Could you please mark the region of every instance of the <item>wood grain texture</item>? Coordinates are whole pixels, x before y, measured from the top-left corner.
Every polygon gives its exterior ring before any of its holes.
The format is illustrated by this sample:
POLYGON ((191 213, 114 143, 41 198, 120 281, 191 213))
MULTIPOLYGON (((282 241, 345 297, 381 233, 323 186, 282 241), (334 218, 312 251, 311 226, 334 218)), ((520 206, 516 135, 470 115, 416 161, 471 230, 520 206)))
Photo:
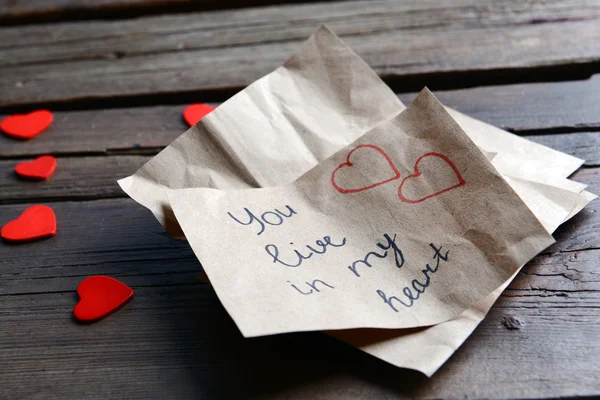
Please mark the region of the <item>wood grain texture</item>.
MULTIPOLYGON (((153 153, 166 146, 186 130, 187 126, 182 119, 181 114, 186 105, 179 105, 54 112, 55 120, 47 131, 32 141, 18 141, 0 134, 0 158, 33 156, 47 153, 58 154, 92 153, 97 155, 127 151, 153 153)), ((433 92, 442 102, 471 116, 518 133, 539 132, 549 131, 596 130, 600 128, 600 103, 597 99, 600 88, 600 75, 595 75, 592 79, 582 81, 508 85, 433 92)), ((570 147, 568 138, 551 140, 540 136, 533 140, 547 140, 550 145, 556 145, 558 149, 592 160, 597 159, 595 132, 587 135, 589 142, 573 137, 577 145, 570 147)), ((409 104, 417 93, 400 94, 403 103, 409 104)), ((197 101, 203 102, 202 96, 198 96, 197 101)))
POLYGON ((558 134, 525 136, 528 139, 535 142, 575 156, 586 160, 584 166, 600 166, 600 132, 585 132, 581 133, 558 134))
POLYGON ((298 48, 299 43, 323 23, 327 23, 385 79, 437 73, 467 73, 530 69, 537 67, 588 65, 600 62, 599 6, 596 2, 582 1, 565 5, 558 0, 542 5, 505 0, 483 5, 474 0, 440 3, 436 1, 403 3, 390 0, 324 3, 148 18, 127 22, 70 23, 1 29, 0 35, 3 39, 0 75, 1 107, 53 101, 57 102, 112 97, 129 97, 146 94, 161 95, 207 90, 239 89, 276 68, 298 48))
MULTIPOLYGON (((510 131, 524 134, 532 132, 545 131, 564 131, 600 129, 600 105, 597 97, 600 92, 600 75, 594 75, 589 79, 569 82, 516 84, 497 86, 489 86, 457 90, 441 91, 433 91, 442 103, 473 117, 510 131)), ((400 94, 401 101, 409 104, 417 93, 400 94)))
MULTIPOLYGON (((443 27, 457 30, 561 21, 578 21, 600 17, 600 5, 590 0, 575 0, 567 3, 559 0, 549 0, 542 6, 509 0, 482 2, 472 0, 424 1, 365 0, 308 4, 285 7, 279 6, 205 13, 190 13, 113 21, 73 22, 15 27, 0 29, 0 46, 3 50, 0 65, 22 65, 40 62, 119 58, 110 52, 118 52, 122 58, 152 53, 195 50, 224 47, 257 45, 267 42, 303 40, 321 24, 331 20, 337 33, 347 36, 410 29, 430 30, 443 27)), ((100 5, 107 0, 76 2, 84 5, 92 3, 100 5)), ((141 3, 140 0, 118 1, 127 4, 141 3)), ((39 7, 35 2, 28 1, 32 7, 39 7)))

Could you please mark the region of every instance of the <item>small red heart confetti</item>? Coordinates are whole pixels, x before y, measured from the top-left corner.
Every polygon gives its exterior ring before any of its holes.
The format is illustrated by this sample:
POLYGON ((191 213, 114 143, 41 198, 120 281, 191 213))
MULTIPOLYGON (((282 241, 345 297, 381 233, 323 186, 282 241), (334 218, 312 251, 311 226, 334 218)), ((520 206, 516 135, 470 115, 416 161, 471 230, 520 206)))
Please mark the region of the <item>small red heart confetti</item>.
POLYGON ((207 104, 201 103, 197 104, 193 104, 185 108, 183 115, 184 119, 189 126, 193 126, 201 120, 205 116, 216 108, 207 104))
POLYGON ((20 176, 25 178, 36 179, 47 179, 52 176, 56 169, 57 163, 56 159, 53 156, 48 155, 44 156, 40 156, 31 162, 23 162, 15 166, 15 172, 20 176))
POLYGON ((50 126, 53 120, 53 115, 50 111, 44 110, 39 110, 26 114, 17 114, 6 117, 0 123, 0 129, 8 135, 21 139, 31 139, 38 135, 50 126))
POLYGON ((50 207, 43 205, 33 205, 28 208, 16 219, 11 221, 4 225, 0 231, 0 235, 5 241, 22 242, 46 238, 55 235, 57 227, 55 214, 50 207))
POLYGON ((80 300, 76 305, 73 312, 76 319, 81 322, 92 322, 103 318, 116 311, 133 298, 134 294, 133 290, 123 283, 113 278, 106 276, 93 276, 87 278, 80 283, 77 289, 80 300))

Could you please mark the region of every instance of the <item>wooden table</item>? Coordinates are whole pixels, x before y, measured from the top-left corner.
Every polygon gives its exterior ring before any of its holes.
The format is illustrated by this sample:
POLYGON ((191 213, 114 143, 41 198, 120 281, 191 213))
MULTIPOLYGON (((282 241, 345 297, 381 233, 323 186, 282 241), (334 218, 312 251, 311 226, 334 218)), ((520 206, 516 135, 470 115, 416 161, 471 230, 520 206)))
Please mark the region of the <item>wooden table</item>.
POLYGON ((132 173, 185 130, 180 111, 191 102, 218 103, 279 65, 322 23, 327 23, 384 78, 406 103, 426 84, 448 106, 541 143, 588 160, 573 178, 590 186, 589 190, 600 194, 600 75, 600 22, 600 2, 583 0, 532 2, 499 0, 485 4, 477 0, 429 1, 364 0, 278 5, 268 0, 244 2, 231 0, 0 0, 0 63, 0 114, 21 112, 43 107, 55 111, 55 121, 48 132, 27 143, 0 136, 0 225, 13 218, 31 203, 51 204, 57 215, 60 231, 50 240, 22 245, 0 244, 0 399, 36 398, 160 399, 215 398, 519 398, 600 396, 600 202, 595 201, 556 233, 557 243, 525 267, 477 330, 431 380, 413 371, 394 368, 319 332, 243 339, 211 289, 194 277, 201 270, 187 243, 169 238, 149 212, 125 196, 115 181, 132 173), (86 277, 100 274, 116 277, 135 289, 136 298, 119 312, 96 324, 78 325, 72 317, 78 283, 86 277), (17 161, 48 153, 58 157, 59 167, 51 181, 36 183, 19 181, 12 171, 17 161), (512 316, 524 323, 520 329, 508 329, 502 318, 512 316))

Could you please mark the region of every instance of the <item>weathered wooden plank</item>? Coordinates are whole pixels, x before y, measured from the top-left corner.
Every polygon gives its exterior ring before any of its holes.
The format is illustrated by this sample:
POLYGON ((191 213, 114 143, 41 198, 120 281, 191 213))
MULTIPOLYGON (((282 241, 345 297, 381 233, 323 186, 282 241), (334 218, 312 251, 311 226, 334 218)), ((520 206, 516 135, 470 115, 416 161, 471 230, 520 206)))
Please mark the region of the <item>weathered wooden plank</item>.
MULTIPOLYGON (((55 112, 55 121, 47 131, 32 141, 18 141, 0 134, 0 158, 30 156, 43 154, 102 153, 113 151, 150 148, 156 150, 166 146, 188 128, 180 117, 185 105, 181 105, 55 112)), ((597 100, 597 95, 600 91, 600 75, 595 75, 591 80, 554 83, 520 84, 434 92, 444 103, 469 115, 503 128, 519 132, 594 129, 600 128, 600 104, 597 100)), ((537 135, 533 140, 546 140, 548 144, 566 152, 583 156, 594 164, 597 153, 596 134, 591 132, 583 142, 578 136, 573 136, 576 146, 570 146, 570 136, 565 136, 563 140, 537 135)), ((405 103, 409 105, 416 93, 399 95, 405 103)), ((197 101, 203 101, 200 95, 197 101)))
MULTIPOLYGON (((277 41, 302 40, 312 33, 315 27, 330 20, 340 35, 351 35, 407 29, 431 29, 432 25, 451 26, 455 29, 476 28, 568 20, 576 21, 600 16, 600 5, 588 0, 576 0, 568 2, 553 0, 546 2, 543 7, 510 0, 504 0, 486 4, 472 0, 436 1, 431 0, 400 2, 389 0, 322 3, 285 7, 279 6, 208 13, 191 13, 115 21, 97 21, 81 23, 48 24, 0 29, 0 48, 4 49, 0 57, 0 65, 24 64, 42 62, 127 57, 159 52, 203 49, 227 46, 245 46, 277 41), (353 26, 360 20, 360 27, 353 26), (287 29, 281 29, 285 24, 287 29)), ((136 0, 130 0, 128 4, 135 4, 136 0)))
MULTIPOLYGON (((557 243, 550 247, 549 251, 574 251, 582 249, 596 248, 600 248, 600 216, 599 210, 600 204, 600 199, 594 200, 568 223, 564 224, 554 233, 557 243)), ((572 177, 578 181, 589 184, 588 190, 596 194, 600 194, 600 169, 596 168, 587 168, 579 171, 572 177)))
MULTIPOLYGON (((590 79, 570 82, 518 84, 511 85, 489 86, 457 90, 439 91, 433 91, 443 104, 456 109, 464 113, 510 131, 524 133, 543 130, 562 131, 593 129, 600 128, 600 105, 598 101, 598 94, 600 90, 600 75, 594 75, 590 79)), ((401 101, 409 104, 417 93, 400 94, 401 101)), ((554 143, 560 146, 558 138, 554 143)))
POLYGON ((532 291, 525 295, 509 289, 509 296, 502 296, 483 323, 449 361, 430 380, 412 371, 395 368, 320 333, 302 333, 243 339, 208 285, 172 287, 135 288, 136 296, 126 307, 103 321, 90 325, 78 325, 70 316, 77 299, 74 292, 10 296, 2 296, 0 303, 0 324, 3 339, 0 343, 0 398, 125 398, 138 399, 171 398, 330 398, 334 399, 411 398, 522 398, 596 396, 600 394, 600 367, 596 361, 600 355, 600 343, 597 339, 600 326, 597 310, 600 305, 600 295, 596 292, 547 293, 532 291), (524 324, 517 330, 509 330, 501 322, 506 317, 516 318, 524 324))
POLYGON ((537 67, 591 65, 600 61, 600 31, 597 19, 600 14, 597 2, 583 2, 576 7, 556 1, 549 7, 533 7, 528 3, 506 1, 499 4, 479 6, 474 0, 464 0, 456 5, 434 2, 405 4, 388 0, 377 2, 358 1, 253 9, 183 16, 152 18, 122 26, 123 21, 56 25, 41 27, 2 29, 0 37, 7 37, 2 58, 6 66, 0 70, 0 105, 6 106, 53 101, 58 102, 96 98, 134 96, 145 94, 173 94, 203 90, 238 89, 271 71, 296 50, 300 42, 321 23, 327 23, 382 76, 387 79, 436 73, 481 72, 531 69, 537 67), (38 43, 15 47, 11 44, 30 36, 38 43))
POLYGON ((586 160, 585 166, 600 166, 600 132, 589 132, 587 133, 554 134, 546 135, 541 135, 525 136, 530 140, 567 153, 586 160))

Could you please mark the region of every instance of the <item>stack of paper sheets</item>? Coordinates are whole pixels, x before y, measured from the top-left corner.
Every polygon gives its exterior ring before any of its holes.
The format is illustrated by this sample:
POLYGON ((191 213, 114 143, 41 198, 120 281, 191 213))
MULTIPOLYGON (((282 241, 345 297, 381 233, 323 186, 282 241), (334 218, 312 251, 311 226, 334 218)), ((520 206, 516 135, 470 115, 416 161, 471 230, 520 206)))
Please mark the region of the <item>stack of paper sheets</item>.
POLYGON ((529 141, 442 106, 426 88, 407 109, 369 66, 323 26, 281 67, 228 100, 119 185, 135 200, 151 210, 172 236, 187 237, 219 297, 245 337, 320 329, 391 364, 432 375, 469 336, 523 265, 553 243, 551 233, 594 198, 582 184, 567 179, 584 161, 529 141))

